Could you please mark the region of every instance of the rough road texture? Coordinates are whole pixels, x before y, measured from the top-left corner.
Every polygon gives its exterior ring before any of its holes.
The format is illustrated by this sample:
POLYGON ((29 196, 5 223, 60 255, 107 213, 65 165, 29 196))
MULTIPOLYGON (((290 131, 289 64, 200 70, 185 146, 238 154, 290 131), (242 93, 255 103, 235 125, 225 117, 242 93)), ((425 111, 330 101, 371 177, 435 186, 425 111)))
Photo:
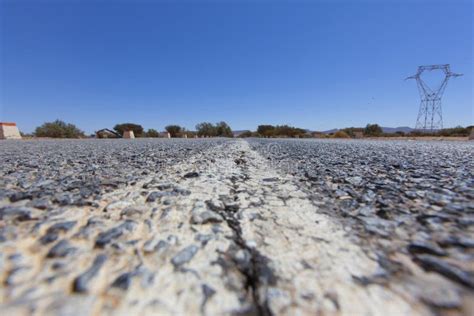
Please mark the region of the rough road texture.
POLYGON ((230 140, 90 140, 78 141, 1 142, 0 148, 0 314, 144 314, 367 315, 473 315, 474 287, 474 180, 473 145, 468 143, 336 141, 230 140))

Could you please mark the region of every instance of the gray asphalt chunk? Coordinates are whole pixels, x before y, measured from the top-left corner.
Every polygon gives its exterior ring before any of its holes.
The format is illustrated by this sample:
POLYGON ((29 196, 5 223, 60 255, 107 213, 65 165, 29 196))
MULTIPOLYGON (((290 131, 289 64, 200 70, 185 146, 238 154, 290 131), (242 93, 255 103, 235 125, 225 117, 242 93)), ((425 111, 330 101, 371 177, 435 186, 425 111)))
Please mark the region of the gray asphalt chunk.
POLYGON ((32 210, 26 207, 21 207, 5 206, 7 207, 0 208, 0 220, 10 220, 27 221, 32 219, 32 210))
POLYGON ((76 278, 73 283, 73 291, 81 293, 88 291, 88 286, 91 280, 93 280, 99 272, 100 270, 107 260, 107 256, 104 254, 99 254, 94 260, 90 268, 76 278))
POLYGON ((178 267, 190 261, 195 255, 198 251, 199 249, 196 245, 191 245, 187 247, 178 252, 172 259, 171 261, 174 266, 178 267))
POLYGON ((76 247, 71 246, 71 244, 66 240, 61 240, 55 245, 51 248, 47 255, 48 258, 65 257, 74 253, 77 249, 76 247))
POLYGON ((462 284, 473 289, 474 289, 474 275, 441 259, 428 255, 420 255, 415 258, 419 261, 422 267, 427 270, 437 272, 444 276, 462 284))
POLYGON ((57 223, 49 227, 47 231, 47 234, 52 234, 60 232, 66 232, 73 228, 76 225, 77 221, 67 221, 63 222, 57 223))

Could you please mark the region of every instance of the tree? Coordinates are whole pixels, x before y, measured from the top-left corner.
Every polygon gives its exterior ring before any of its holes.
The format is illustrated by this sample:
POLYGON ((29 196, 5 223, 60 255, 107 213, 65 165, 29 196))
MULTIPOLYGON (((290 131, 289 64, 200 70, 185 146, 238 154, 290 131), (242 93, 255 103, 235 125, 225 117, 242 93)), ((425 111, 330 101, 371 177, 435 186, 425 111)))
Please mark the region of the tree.
POLYGON ((143 136, 144 129, 143 128, 141 125, 132 123, 123 123, 115 125, 114 130, 121 135, 123 135, 125 131, 133 131, 135 136, 135 137, 139 137, 143 136))
POLYGON ((160 135, 158 131, 154 129, 148 129, 148 130, 145 134, 146 137, 155 138, 161 137, 160 136, 160 135))
POLYGON ((301 137, 306 134, 306 130, 299 128, 291 127, 293 126, 283 125, 279 126, 277 125, 274 132, 275 136, 279 136, 296 137, 301 137))
POLYGON ((365 127, 364 133, 366 136, 370 136, 377 137, 382 135, 383 133, 383 131, 381 127, 377 124, 367 124, 366 129, 365 127))
POLYGON ((226 122, 222 121, 215 124, 215 125, 211 123, 207 122, 203 122, 196 125, 197 135, 201 137, 216 137, 214 136, 223 137, 233 137, 233 135, 232 131, 230 127, 226 122))
POLYGON ((257 133, 264 137, 269 137, 273 136, 275 131, 275 127, 271 125, 259 125, 257 128, 257 133))
POLYGON ((286 125, 279 125, 275 126, 271 125, 259 125, 257 129, 257 134, 263 137, 305 137, 309 135, 305 129, 299 128, 294 127, 286 125))
POLYGON ((185 131, 184 130, 181 126, 177 125, 169 125, 165 127, 165 129, 169 134, 170 132, 171 137, 180 137, 181 133, 185 131))
POLYGON ((84 132, 77 128, 75 125, 66 123, 60 120, 57 120, 53 122, 48 122, 36 128, 34 134, 37 137, 66 138, 78 138, 85 137, 84 132))
POLYGON ((200 137, 210 137, 217 136, 217 132, 216 129, 212 123, 207 122, 203 122, 196 125, 197 136, 198 135, 200 137))
POLYGON ((218 123, 217 122, 215 127, 216 133, 217 136, 226 137, 233 137, 233 135, 232 131, 230 127, 226 122, 222 121, 218 123))

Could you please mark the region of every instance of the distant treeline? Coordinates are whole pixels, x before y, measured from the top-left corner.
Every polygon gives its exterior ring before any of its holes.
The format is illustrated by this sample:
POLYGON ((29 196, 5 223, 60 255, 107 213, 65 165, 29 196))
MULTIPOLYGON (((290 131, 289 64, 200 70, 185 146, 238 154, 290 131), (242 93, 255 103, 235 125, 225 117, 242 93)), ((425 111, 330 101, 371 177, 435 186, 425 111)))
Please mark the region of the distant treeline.
POLYGON ((277 126, 269 125, 259 125, 255 132, 250 131, 246 131, 240 134, 239 137, 262 137, 269 138, 280 137, 299 138, 308 137, 312 137, 310 133, 307 130, 286 125, 275 125, 277 126))
POLYGON ((324 138, 350 138, 373 137, 442 137, 468 137, 474 126, 447 128, 436 131, 418 130, 413 130, 409 132, 397 131, 398 132, 389 133, 383 132, 383 129, 377 124, 367 124, 366 128, 357 128, 353 127, 341 129, 334 133, 328 134, 319 133, 319 135, 314 135, 324 138))
MULTIPOLYGON (((414 130, 408 133, 400 131, 393 133, 384 133, 382 128, 377 124, 367 124, 366 128, 359 128, 351 127, 338 130, 333 133, 311 132, 305 129, 284 125, 259 125, 255 131, 244 131, 239 133, 237 137, 292 138, 351 138, 374 137, 415 137, 426 136, 437 137, 441 136, 446 137, 465 137, 469 135, 474 126, 449 128, 436 131, 432 131, 414 130)), ((230 126, 226 122, 222 121, 215 124, 207 122, 200 123, 195 126, 196 131, 190 131, 183 127, 178 125, 167 125, 165 128, 166 132, 161 133, 154 129, 145 130, 140 124, 132 123, 121 123, 114 126, 112 130, 103 129, 88 137, 108 138, 120 137, 126 131, 133 131, 136 137, 149 137, 147 138, 167 137, 168 132, 172 138, 195 137, 234 137, 234 134, 230 126)), ((25 136, 59 138, 86 138, 85 133, 73 124, 67 123, 57 120, 52 122, 48 122, 36 128, 34 134, 25 136)))
MULTIPOLYGON (((165 127, 165 133, 161 133, 154 129, 145 130, 140 124, 132 123, 124 123, 116 124, 112 130, 104 129, 97 132, 89 137, 106 138, 113 138, 120 137, 126 131, 133 131, 135 137, 147 137, 151 138, 166 137, 168 132, 172 138, 176 138, 189 137, 189 138, 197 136, 202 137, 234 137, 230 126, 224 121, 214 124, 207 122, 203 122, 196 125, 196 131, 190 131, 183 127, 178 125, 169 125, 165 127)), ((45 123, 36 128, 34 134, 25 136, 56 138, 87 138, 86 134, 73 124, 67 123, 60 120, 45 123)))

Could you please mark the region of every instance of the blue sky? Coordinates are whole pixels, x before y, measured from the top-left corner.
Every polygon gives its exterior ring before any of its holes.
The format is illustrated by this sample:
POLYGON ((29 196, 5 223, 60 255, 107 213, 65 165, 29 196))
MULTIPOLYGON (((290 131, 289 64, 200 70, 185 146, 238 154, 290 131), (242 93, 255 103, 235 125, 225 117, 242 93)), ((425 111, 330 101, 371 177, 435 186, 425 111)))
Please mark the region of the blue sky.
POLYGON ((48 1, 0 0, 0 121, 16 121, 22 131, 30 132, 41 123, 59 118, 77 125, 88 133, 123 122, 137 122, 148 128, 163 129, 166 124, 180 124, 192 130, 198 122, 226 120, 233 129, 255 129, 258 124, 288 124, 313 130, 326 130, 334 127, 363 126, 372 121, 385 126, 414 126, 419 104, 415 81, 402 81, 406 76, 414 74, 418 65, 450 63, 453 71, 464 73, 463 77, 451 80, 445 92, 443 112, 445 127, 473 124, 473 5, 471 1, 281 1, 105 1, 48 1))

